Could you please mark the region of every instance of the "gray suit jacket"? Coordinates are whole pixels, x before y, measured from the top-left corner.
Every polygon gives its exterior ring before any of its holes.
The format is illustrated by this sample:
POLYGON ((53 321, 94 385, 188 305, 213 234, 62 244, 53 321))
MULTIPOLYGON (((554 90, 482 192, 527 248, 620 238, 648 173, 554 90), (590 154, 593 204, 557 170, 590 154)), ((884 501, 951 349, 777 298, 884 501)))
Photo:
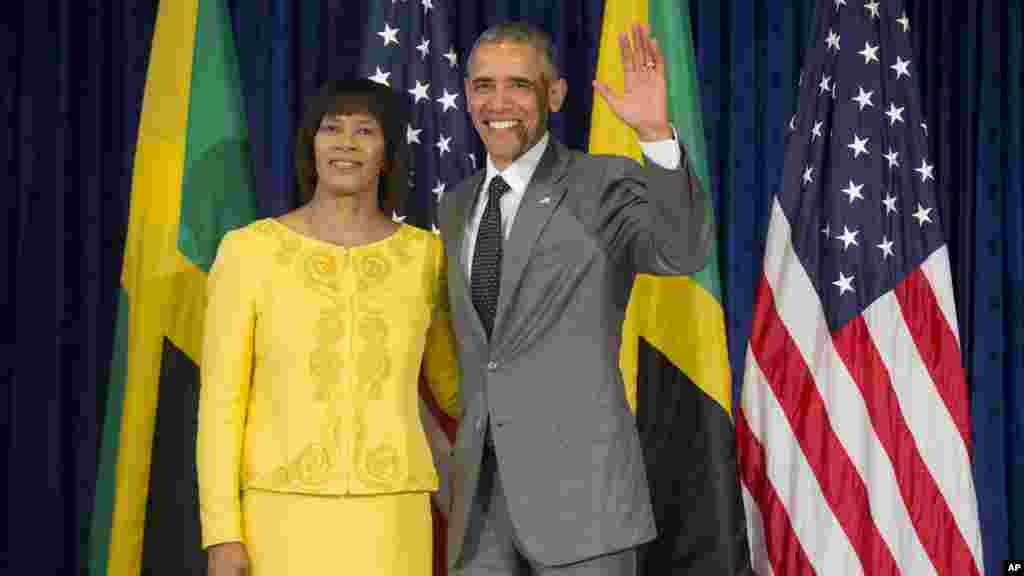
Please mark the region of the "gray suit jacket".
POLYGON ((656 536, 640 441, 625 396, 618 360, 622 325, 635 274, 684 275, 702 268, 709 251, 714 225, 705 217, 706 201, 683 156, 681 170, 665 171, 652 163, 646 168, 627 158, 588 155, 569 150, 552 138, 523 198, 503 248, 501 286, 492 338, 489 343, 472 302, 462 254, 466 225, 484 177, 482 170, 444 196, 440 210, 440 228, 448 260, 448 287, 461 374, 461 397, 465 408, 456 439, 452 510, 449 515, 448 564, 458 566, 477 488, 484 437, 489 420, 500 474, 516 534, 530 558, 547 565, 560 565, 635 546, 656 536))

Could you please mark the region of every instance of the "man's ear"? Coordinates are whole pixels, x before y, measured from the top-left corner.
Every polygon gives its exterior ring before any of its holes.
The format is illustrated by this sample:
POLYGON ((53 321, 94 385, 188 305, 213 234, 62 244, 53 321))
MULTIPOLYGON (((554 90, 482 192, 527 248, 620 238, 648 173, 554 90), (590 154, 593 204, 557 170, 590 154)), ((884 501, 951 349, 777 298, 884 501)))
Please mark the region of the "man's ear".
POLYGON ((560 111, 567 93, 567 81, 563 78, 559 78, 558 80, 550 83, 548 87, 548 104, 550 112, 556 112, 560 111))

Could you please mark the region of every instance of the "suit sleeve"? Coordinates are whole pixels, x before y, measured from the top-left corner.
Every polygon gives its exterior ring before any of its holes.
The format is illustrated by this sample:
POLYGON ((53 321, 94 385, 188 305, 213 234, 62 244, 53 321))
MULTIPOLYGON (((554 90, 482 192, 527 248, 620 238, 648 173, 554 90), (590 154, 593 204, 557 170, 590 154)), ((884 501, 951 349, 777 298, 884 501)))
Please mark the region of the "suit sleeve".
POLYGON ((446 257, 440 241, 434 243, 434 268, 436 272, 434 286, 434 303, 432 309, 432 319, 428 330, 423 373, 432 394, 439 407, 447 414, 457 419, 461 415, 462 407, 458 394, 459 388, 458 373, 459 369, 455 352, 455 343, 450 318, 450 308, 448 294, 446 257))
POLYGON ((241 454, 245 416, 251 382, 255 320, 255 296, 258 285, 252 273, 255 268, 246 265, 242 241, 237 232, 229 232, 222 241, 208 278, 200 376, 201 380, 197 430, 197 468, 203 548, 226 542, 243 542, 240 501, 241 454))
POLYGON ((714 231, 707 196, 694 176, 684 152, 679 170, 663 169, 649 159, 643 168, 629 159, 613 158, 606 160, 604 184, 601 194, 599 220, 602 239, 609 250, 634 272, 658 275, 687 275, 703 269, 711 249, 714 231))

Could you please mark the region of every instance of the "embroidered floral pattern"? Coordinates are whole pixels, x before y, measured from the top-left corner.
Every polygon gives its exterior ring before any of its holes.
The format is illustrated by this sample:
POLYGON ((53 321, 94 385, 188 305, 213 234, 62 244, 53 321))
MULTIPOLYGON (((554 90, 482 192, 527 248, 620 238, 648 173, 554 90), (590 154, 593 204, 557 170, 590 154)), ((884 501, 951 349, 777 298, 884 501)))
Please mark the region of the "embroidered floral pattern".
POLYGON ((338 297, 339 288, 338 279, 339 266, 337 260, 332 252, 323 248, 311 249, 303 258, 303 272, 306 284, 311 289, 333 299, 338 297))
POLYGON ((359 262, 358 289, 362 292, 365 292, 377 287, 389 278, 391 271, 391 262, 385 257, 378 253, 371 253, 360 257, 359 262))
MULTIPOLYGON (((253 225, 257 231, 280 241, 275 261, 282 264, 294 264, 299 281, 314 293, 327 298, 313 325, 314 348, 307 357, 308 373, 313 384, 311 401, 320 405, 321 420, 319 435, 270 474, 270 483, 280 488, 322 485, 335 479, 339 464, 351 458, 353 480, 370 489, 388 491, 409 482, 422 480, 411 476, 397 441, 401 436, 372 420, 371 414, 395 400, 386 397, 384 385, 395 372, 393 340, 396 329, 391 323, 395 313, 386 294, 399 288, 394 284, 396 271, 415 262, 414 254, 419 254, 431 237, 411 234, 403 227, 385 242, 356 249, 336 248, 316 242, 308 242, 278 223, 267 220, 253 225)), ((448 300, 444 277, 437 287, 436 276, 443 273, 436 264, 443 253, 427 265, 428 286, 432 301, 427 303, 436 312, 438 306, 447 311, 448 300)))
POLYGON ((399 459, 396 449, 390 444, 383 444, 378 446, 367 454, 365 460, 365 469, 366 475, 383 484, 389 484, 393 483, 397 476, 399 467, 398 463, 399 459))
POLYGON ((274 238, 279 242, 278 250, 275 254, 275 259, 281 266, 290 266, 296 254, 301 248, 301 240, 281 229, 285 226, 270 219, 264 219, 253 224, 253 229, 262 235, 274 238))

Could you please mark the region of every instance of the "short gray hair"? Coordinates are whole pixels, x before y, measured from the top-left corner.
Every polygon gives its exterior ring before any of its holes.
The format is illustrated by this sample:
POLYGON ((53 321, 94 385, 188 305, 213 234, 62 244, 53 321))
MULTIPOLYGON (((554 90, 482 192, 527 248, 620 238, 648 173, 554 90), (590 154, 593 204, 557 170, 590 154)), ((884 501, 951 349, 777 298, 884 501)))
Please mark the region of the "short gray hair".
POLYGON ((505 22, 493 26, 484 31, 476 40, 471 50, 466 71, 467 77, 472 66, 474 56, 480 44, 495 44, 505 42, 530 45, 542 55, 546 68, 546 72, 550 73, 550 81, 556 80, 559 76, 558 68, 555 62, 555 52, 553 43, 550 36, 542 30, 524 22, 505 22))

